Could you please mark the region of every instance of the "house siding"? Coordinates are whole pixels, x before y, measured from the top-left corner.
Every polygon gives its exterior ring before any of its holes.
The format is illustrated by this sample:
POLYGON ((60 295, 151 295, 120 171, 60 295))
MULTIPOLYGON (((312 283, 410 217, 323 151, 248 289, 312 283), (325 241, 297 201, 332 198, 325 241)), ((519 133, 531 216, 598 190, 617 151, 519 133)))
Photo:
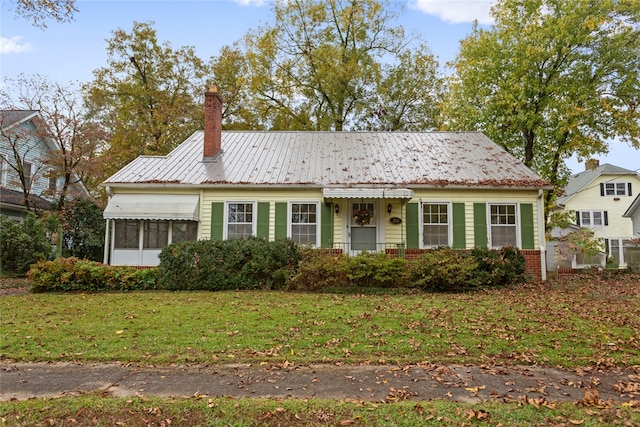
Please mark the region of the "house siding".
POLYGON ((582 211, 606 211, 608 225, 604 226, 591 227, 597 237, 608 238, 621 238, 633 236, 633 224, 631 218, 626 218, 622 216, 629 207, 635 198, 635 194, 640 190, 640 178, 636 175, 625 175, 619 176, 601 175, 588 185, 584 190, 577 193, 568 200, 565 205, 565 210, 582 211), (627 182, 632 184, 632 195, 606 196, 601 195, 600 185, 609 182, 627 182))

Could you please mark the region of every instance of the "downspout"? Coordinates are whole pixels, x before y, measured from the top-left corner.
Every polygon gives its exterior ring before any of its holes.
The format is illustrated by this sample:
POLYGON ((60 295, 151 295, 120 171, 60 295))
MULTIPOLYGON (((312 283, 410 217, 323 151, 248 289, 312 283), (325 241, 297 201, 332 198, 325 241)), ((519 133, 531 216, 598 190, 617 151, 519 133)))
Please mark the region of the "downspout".
MULTIPOLYGON (((110 259, 109 254, 111 245, 110 244, 110 219, 106 219, 105 234, 104 248, 103 257, 103 264, 109 264, 110 259)), ((111 189, 108 185, 105 189, 107 195, 109 199, 112 194, 111 189)))
POLYGON ((109 240, 110 232, 110 219, 106 219, 105 235, 103 259, 103 263, 105 264, 109 264, 109 259, 110 239, 109 240))
POLYGON ((544 205, 543 207, 544 199, 544 193, 541 188, 538 192, 537 202, 538 228, 538 237, 540 254, 541 260, 540 264, 541 274, 541 278, 544 282, 547 278, 546 265, 546 242, 545 235, 544 212, 544 205))

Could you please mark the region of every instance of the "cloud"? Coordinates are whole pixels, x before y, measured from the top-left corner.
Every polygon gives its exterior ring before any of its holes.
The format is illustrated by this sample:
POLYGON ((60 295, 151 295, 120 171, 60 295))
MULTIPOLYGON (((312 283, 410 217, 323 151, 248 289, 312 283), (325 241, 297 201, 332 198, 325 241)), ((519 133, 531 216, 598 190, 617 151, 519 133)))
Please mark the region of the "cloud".
POLYGON ((232 0, 236 3, 241 6, 254 6, 259 7, 264 5, 265 4, 265 0, 232 0))
POLYGON ((489 25, 494 22, 489 14, 490 6, 496 1, 488 0, 412 0, 409 4, 410 8, 419 10, 427 14, 436 16, 445 22, 456 23, 472 22, 476 19, 480 24, 489 25))
POLYGON ((21 42, 22 37, 16 36, 10 38, 2 37, 0 35, 0 54, 15 53, 19 53, 31 51, 33 47, 32 45, 26 42, 21 42))

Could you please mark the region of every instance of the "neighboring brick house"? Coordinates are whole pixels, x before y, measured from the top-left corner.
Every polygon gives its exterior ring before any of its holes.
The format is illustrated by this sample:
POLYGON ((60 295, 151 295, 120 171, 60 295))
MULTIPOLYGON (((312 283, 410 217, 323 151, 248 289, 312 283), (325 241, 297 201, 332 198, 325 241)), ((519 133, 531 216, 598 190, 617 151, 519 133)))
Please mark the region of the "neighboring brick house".
MULTIPOLYGON (((640 176, 637 172, 609 164, 601 164, 596 160, 590 160, 586 162, 585 170, 572 176, 564 190, 564 194, 557 201, 557 206, 561 209, 567 211, 575 211, 575 226, 591 229, 595 237, 603 239, 605 255, 614 259, 621 267, 626 265, 624 246, 626 240, 631 239, 634 235, 633 223, 630 217, 625 215, 640 190, 640 176)), ((583 264, 578 258, 576 267, 583 264)))
MULTIPOLYGON (((62 184, 62 178, 56 178, 51 175, 51 170, 45 161, 49 154, 58 150, 58 146, 51 138, 47 137, 44 129, 46 125, 39 111, 33 110, 0 110, 0 214, 17 221, 22 221, 27 211, 23 186, 18 173, 18 161, 22 162, 26 182, 30 209, 37 214, 51 209, 57 197, 62 184)), ((83 184, 73 184, 70 193, 90 196, 83 184)))
POLYGON ((187 239, 227 239, 248 236, 269 238, 288 237, 299 243, 353 254, 365 250, 414 256, 430 248, 445 246, 459 248, 515 246, 522 249, 527 260, 527 269, 534 277, 545 278, 545 243, 543 191, 552 187, 535 173, 480 132, 394 132, 222 131, 220 98, 214 89, 205 94, 205 131, 197 131, 166 156, 141 156, 103 182, 110 197, 104 213, 107 224, 106 262, 113 264, 157 265, 159 251, 169 243, 187 239))

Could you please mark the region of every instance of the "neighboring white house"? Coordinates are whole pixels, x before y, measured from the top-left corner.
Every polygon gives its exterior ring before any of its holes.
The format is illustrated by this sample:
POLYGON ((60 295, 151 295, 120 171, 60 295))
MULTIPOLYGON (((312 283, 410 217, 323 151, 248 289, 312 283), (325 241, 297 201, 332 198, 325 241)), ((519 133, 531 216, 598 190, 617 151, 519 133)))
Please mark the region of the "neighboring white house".
MULTIPOLYGON (((56 178, 51 174, 52 170, 46 163, 47 156, 58 150, 57 142, 46 136, 44 129, 45 123, 39 111, 33 110, 0 110, 0 214, 16 221, 22 221, 26 214, 25 192, 18 171, 18 160, 22 163, 25 178, 30 209, 37 214, 51 209, 63 184, 62 178, 56 178)), ((88 193, 83 184, 73 184, 69 193, 81 194, 88 197, 88 193)))
MULTIPOLYGON (((588 160, 584 171, 576 174, 571 177, 564 191, 564 195, 558 198, 557 203, 558 208, 567 211, 575 211, 575 226, 589 229, 594 232, 594 236, 604 240, 604 248, 606 256, 614 258, 617 264, 623 266, 627 264, 624 248, 625 241, 634 237, 634 227, 630 214, 625 216, 640 189, 640 176, 637 172, 609 164, 601 164, 596 160, 588 160)), ((581 262, 577 260, 576 266, 580 266, 581 262)))

